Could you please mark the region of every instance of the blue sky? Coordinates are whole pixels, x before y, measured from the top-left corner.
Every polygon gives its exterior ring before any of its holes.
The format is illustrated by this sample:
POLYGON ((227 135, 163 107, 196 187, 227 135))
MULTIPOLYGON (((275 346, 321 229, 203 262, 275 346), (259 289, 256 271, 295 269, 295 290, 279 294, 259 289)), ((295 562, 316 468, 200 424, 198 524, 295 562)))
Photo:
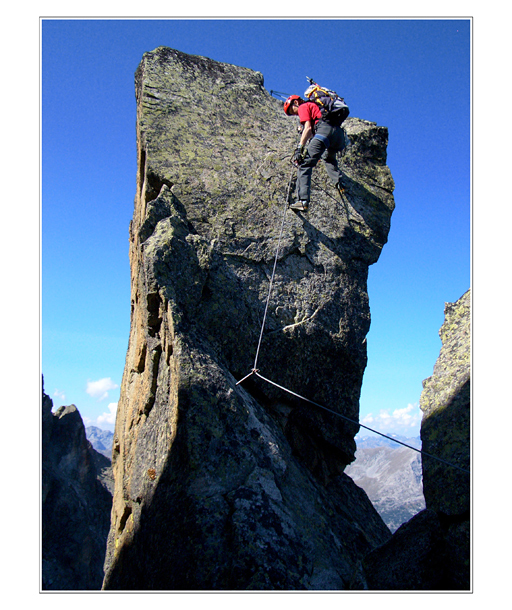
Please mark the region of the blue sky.
POLYGON ((248 20, 42 20, 41 25, 41 258, 42 312, 41 317, 42 367, 46 390, 56 406, 75 403, 86 423, 112 429, 129 336, 130 278, 128 255, 128 227, 133 211, 136 170, 134 73, 144 53, 162 45, 263 72, 266 89, 302 94, 307 85, 306 74, 344 95, 353 115, 389 128, 388 164, 396 184, 394 211, 389 239, 377 264, 370 268, 369 293, 372 323, 368 339, 369 362, 364 379, 361 401, 361 421, 382 431, 414 436, 419 433, 420 415, 418 405, 423 380, 431 375, 441 346, 438 332, 444 318, 444 303, 455 301, 471 286, 471 222, 471 23, 468 19, 248 20), (319 52, 307 41, 319 41, 319 52))

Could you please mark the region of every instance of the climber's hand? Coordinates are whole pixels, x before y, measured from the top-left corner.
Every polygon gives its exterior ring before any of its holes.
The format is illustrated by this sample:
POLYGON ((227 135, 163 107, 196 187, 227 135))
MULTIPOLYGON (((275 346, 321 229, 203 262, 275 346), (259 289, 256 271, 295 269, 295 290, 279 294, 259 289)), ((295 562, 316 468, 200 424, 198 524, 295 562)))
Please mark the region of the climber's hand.
POLYGON ((299 166, 303 163, 306 154, 304 146, 298 146, 294 152, 291 161, 294 165, 299 166))

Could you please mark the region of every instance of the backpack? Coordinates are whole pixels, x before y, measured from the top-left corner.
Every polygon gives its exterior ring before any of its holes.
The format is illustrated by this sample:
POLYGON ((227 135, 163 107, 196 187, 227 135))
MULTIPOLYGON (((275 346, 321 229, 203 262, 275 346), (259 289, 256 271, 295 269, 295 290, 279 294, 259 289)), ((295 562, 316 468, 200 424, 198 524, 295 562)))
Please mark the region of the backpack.
POLYGON ((339 97, 336 92, 320 86, 307 76, 311 86, 304 93, 305 97, 308 101, 316 103, 320 108, 322 115, 322 120, 333 126, 340 126, 349 115, 349 108, 345 103, 343 98, 339 97))

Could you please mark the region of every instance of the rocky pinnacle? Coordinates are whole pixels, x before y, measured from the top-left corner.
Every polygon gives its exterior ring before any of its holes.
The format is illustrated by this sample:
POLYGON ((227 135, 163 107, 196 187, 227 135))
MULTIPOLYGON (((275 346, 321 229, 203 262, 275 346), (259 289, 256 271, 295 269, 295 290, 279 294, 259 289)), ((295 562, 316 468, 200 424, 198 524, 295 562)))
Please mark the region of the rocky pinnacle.
MULTIPOLYGON (((343 471, 354 460, 356 425, 298 399, 254 376, 236 385, 253 367, 290 179, 295 177, 289 160, 297 141, 297 122, 283 114, 282 105, 265 90, 261 73, 161 47, 144 55, 136 73, 138 171, 133 218, 130 226, 131 328, 115 431, 113 454, 115 489, 103 588, 121 590, 333 590, 366 587, 359 567, 362 555, 389 538, 390 533, 366 496, 343 471)), ((339 160, 346 189, 342 199, 320 165, 315 169, 310 211, 306 215, 287 210, 258 362, 262 375, 357 422, 370 318, 367 284, 368 266, 376 262, 387 239, 393 207, 393 180, 386 164, 387 128, 351 116, 344 124, 347 146, 339 160)))

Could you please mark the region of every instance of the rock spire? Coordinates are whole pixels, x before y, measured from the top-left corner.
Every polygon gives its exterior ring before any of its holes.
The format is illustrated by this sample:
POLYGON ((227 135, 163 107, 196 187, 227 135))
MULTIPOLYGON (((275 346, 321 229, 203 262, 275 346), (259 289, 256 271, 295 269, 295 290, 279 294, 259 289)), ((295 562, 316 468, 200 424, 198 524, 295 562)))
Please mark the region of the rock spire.
MULTIPOLYGON (((252 370, 292 167, 288 161, 297 141, 296 122, 284 115, 281 104, 269 95, 258 72, 161 47, 144 55, 136 74, 138 171, 134 215, 130 226, 131 300, 131 330, 116 424, 113 453, 115 489, 103 588, 118 590, 332 590, 364 587, 359 561, 369 551, 391 535, 366 496, 343 471, 354 458, 356 425, 304 403, 253 376, 239 386, 237 382, 252 370)), ((351 117, 344 123, 347 143, 341 162, 346 190, 342 200, 320 166, 315 170, 311 208, 307 216, 287 211, 258 365, 266 377, 357 422, 370 316, 367 283, 368 266, 376 262, 387 239, 394 204, 392 176, 386 164, 387 128, 351 117)))

